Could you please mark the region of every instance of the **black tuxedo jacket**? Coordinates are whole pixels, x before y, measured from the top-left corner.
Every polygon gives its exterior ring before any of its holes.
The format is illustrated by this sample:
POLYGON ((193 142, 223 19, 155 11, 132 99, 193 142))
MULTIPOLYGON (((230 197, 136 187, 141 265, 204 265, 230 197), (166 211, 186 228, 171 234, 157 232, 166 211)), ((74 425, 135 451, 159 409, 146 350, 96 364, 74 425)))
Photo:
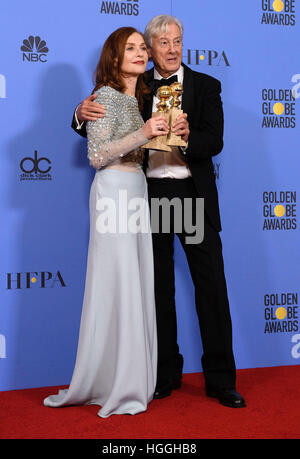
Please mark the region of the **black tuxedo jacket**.
MULTIPOLYGON (((188 115, 190 133, 188 141, 188 147, 184 156, 188 164, 199 196, 204 198, 204 207, 207 215, 211 223, 217 231, 221 230, 217 188, 216 188, 214 168, 212 161, 212 157, 220 153, 223 147, 223 127, 224 123, 222 103, 220 95, 221 91, 221 85, 219 81, 208 75, 196 72, 192 70, 183 63, 184 73, 182 103, 182 111, 188 115)), ((152 98, 149 98, 144 105, 143 114, 144 120, 150 119, 152 112, 152 98)), ((146 82, 153 80, 154 68, 145 73, 146 82)), ((147 149, 144 164, 144 171, 147 166, 148 154, 147 149)))
MULTIPOLYGON (((220 153, 223 147, 223 127, 224 123, 222 103, 220 95, 221 91, 221 85, 219 81, 208 75, 201 73, 192 70, 183 63, 184 73, 182 103, 182 111, 188 115, 190 133, 188 141, 188 148, 183 156, 186 160, 189 166, 199 197, 204 197, 204 204, 205 212, 208 217, 211 224, 217 231, 221 230, 217 188, 216 187, 214 169, 212 161, 212 157, 220 153)), ((145 121, 152 116, 152 97, 149 97, 145 102, 142 115, 145 121)), ((85 137, 86 137, 85 125, 81 130, 76 130, 75 118, 73 117, 72 127, 76 132, 85 137)), ((153 68, 145 73, 146 83, 153 79, 154 70, 153 68)), ((145 149, 144 170, 146 170, 148 159, 148 151, 145 149)))

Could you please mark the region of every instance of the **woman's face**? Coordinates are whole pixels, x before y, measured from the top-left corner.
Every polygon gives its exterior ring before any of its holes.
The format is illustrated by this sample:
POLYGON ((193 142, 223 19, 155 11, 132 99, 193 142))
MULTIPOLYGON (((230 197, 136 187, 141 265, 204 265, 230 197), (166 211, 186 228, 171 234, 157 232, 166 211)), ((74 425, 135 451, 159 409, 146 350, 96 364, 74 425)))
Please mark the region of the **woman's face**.
POLYGON ((135 32, 131 35, 130 35, 126 43, 124 52, 123 61, 121 66, 121 70, 125 77, 128 76, 137 76, 145 72, 148 59, 147 48, 144 40, 142 36, 138 33, 135 32))

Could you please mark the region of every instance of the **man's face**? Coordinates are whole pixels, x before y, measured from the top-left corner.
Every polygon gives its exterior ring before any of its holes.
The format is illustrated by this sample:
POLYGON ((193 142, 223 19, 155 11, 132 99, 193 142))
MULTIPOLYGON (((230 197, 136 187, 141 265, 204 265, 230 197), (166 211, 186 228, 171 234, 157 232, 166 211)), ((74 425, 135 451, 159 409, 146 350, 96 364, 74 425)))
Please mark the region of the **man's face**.
POLYGON ((149 50, 149 57, 152 57, 154 64, 156 69, 162 77, 167 78, 178 70, 181 64, 182 58, 182 39, 181 32, 179 28, 174 22, 168 25, 167 31, 157 36, 152 37, 152 46, 149 50))

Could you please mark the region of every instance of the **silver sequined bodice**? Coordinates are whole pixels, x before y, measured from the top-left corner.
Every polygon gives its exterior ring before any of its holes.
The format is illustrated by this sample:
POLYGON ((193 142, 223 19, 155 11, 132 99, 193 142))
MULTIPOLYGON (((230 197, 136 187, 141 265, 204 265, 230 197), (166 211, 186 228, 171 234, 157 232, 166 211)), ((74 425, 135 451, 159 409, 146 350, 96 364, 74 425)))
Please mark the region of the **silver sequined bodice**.
POLYGON ((143 160, 143 150, 139 147, 147 140, 141 133, 141 129, 144 124, 143 120, 139 111, 138 102, 136 98, 120 92, 108 86, 103 86, 94 93, 98 95, 95 101, 101 104, 105 107, 105 114, 104 118, 91 122, 87 122, 88 146, 88 156, 90 160, 98 160, 99 168, 107 164, 119 164, 133 162, 141 165, 143 160), (143 140, 138 142, 136 140, 143 140))

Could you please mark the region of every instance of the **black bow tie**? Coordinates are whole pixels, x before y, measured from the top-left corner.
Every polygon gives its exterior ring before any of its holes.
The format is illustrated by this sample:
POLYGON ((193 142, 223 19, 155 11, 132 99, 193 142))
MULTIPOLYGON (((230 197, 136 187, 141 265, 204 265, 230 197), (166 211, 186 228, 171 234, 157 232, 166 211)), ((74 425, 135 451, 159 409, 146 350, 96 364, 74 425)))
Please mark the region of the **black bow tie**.
POLYGON ((167 79, 159 79, 161 80, 155 79, 151 81, 150 81, 149 85, 150 89, 151 87, 152 95, 156 95, 157 89, 162 86, 168 86, 172 84, 173 83, 178 81, 177 76, 178 75, 173 75, 173 76, 167 79))

